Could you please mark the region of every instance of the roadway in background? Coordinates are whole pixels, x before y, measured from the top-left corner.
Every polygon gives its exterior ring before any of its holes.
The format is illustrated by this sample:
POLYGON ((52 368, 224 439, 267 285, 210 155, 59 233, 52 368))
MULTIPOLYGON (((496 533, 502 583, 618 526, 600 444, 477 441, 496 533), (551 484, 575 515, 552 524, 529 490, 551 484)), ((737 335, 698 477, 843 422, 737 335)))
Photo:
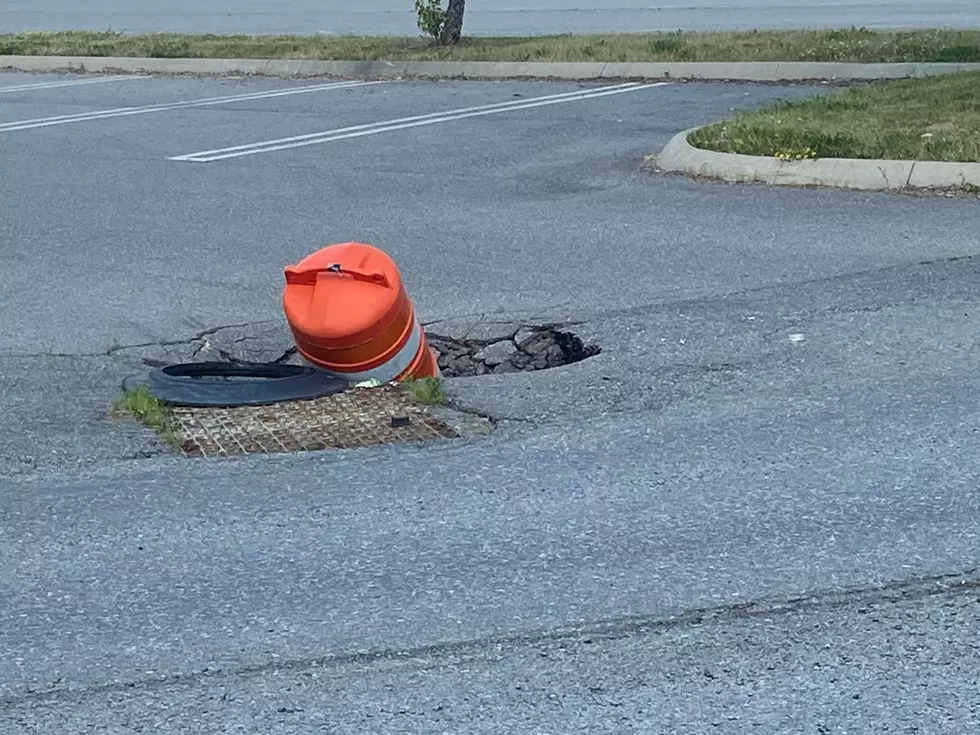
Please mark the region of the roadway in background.
MULTIPOLYGON (((770 28, 885 27, 980 27, 980 7, 975 0, 846 0, 675 0, 666 3, 641 0, 478 0, 467 5, 465 31, 470 34, 499 35, 688 29, 693 30, 770 28)), ((115 29, 127 32, 289 33, 376 34, 416 34, 417 30, 411 0, 379 0, 369 3, 353 3, 340 0, 297 0, 293 2, 270 3, 265 0, 218 0, 206 3, 183 0, 121 4, 105 0, 7 0, 0 9, 0 30, 8 32, 38 29, 115 29)))

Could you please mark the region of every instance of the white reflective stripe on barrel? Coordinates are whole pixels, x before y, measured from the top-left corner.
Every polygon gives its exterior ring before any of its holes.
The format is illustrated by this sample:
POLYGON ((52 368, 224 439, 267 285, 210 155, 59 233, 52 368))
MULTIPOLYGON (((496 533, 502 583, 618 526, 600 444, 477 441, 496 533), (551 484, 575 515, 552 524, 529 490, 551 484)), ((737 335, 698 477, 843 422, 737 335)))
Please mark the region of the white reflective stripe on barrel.
POLYGON ((375 368, 366 371, 350 373, 349 372, 327 371, 332 375, 353 382, 360 382, 372 380, 376 380, 382 383, 387 383, 393 381, 406 371, 412 363, 418 351, 422 341, 422 328, 416 320, 409 339, 400 351, 387 362, 375 368))

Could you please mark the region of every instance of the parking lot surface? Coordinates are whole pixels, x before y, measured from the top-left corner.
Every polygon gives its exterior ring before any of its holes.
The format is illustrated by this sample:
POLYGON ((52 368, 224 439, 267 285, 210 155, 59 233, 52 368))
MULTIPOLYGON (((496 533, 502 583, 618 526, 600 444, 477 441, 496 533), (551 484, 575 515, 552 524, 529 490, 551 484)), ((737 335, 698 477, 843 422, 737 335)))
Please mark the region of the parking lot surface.
POLYGON ((270 732, 345 731, 337 701, 350 701, 363 729, 498 731, 641 731, 657 714, 648 701, 669 696, 674 720, 659 712, 665 731, 702 732, 705 722, 753 722, 760 733, 793 730, 804 706, 839 728, 907 727, 939 700, 949 715, 939 732, 972 732, 976 724, 978 512, 976 325, 980 210, 975 199, 730 186, 657 175, 642 162, 679 131, 770 100, 816 93, 813 88, 714 84, 611 85, 164 78, 0 75, 0 242, 7 243, 0 278, 0 558, 0 731, 211 732, 232 725, 270 732), (325 244, 353 239, 374 243, 394 255, 423 322, 529 319, 563 322, 604 349, 598 357, 558 370, 448 381, 447 390, 462 406, 500 420, 493 438, 438 445, 208 463, 145 455, 146 435, 104 418, 122 376, 142 368, 141 350, 230 324, 279 323, 283 266, 325 244), (583 706, 581 717, 547 713, 509 685, 533 674, 559 696, 586 697, 573 670, 530 665, 524 640, 581 643, 605 624, 618 632, 593 655, 576 647, 572 662, 591 669, 616 713, 583 706), (414 668, 384 669, 392 660, 472 676, 461 656, 494 669, 481 686, 499 713, 523 701, 509 729, 481 722, 466 686, 438 680, 424 697, 414 668), (728 617, 706 637, 717 643, 677 653, 650 632, 673 620, 687 636, 700 609, 728 617), (870 689, 886 668, 885 645, 940 652, 953 648, 962 666, 940 666, 932 656, 904 660, 885 689, 870 689), (752 700, 737 681, 762 655, 789 678, 752 700), (799 599, 831 612, 772 613, 760 634, 745 604, 799 599), (836 645, 867 665, 843 683, 826 675, 836 645), (917 710, 885 710, 882 701, 947 686, 917 710), (323 666, 336 664, 347 684, 297 690, 323 666), (730 676, 712 689, 683 673, 693 667, 730 676), (816 639, 800 627, 828 636, 808 667, 793 663, 816 639), (911 580, 923 587, 897 597, 881 587, 911 580), (862 611, 878 605, 886 622, 865 622, 862 611), (748 641, 723 664, 716 652, 748 641))
MULTIPOLYGON (((707 85, 647 85, 359 83, 126 78, 104 83, 0 92, 0 140, 8 172, 0 186, 9 213, 1 225, 6 240, 28 244, 13 253, 0 279, 11 313, 0 325, 0 352, 98 352, 111 346, 185 337, 206 326, 277 318, 282 267, 322 245, 356 239, 382 247, 397 260, 424 320, 472 314, 561 307, 573 315, 723 293, 788 279, 816 278, 924 258, 963 255, 973 249, 974 210, 968 202, 944 202, 869 195, 721 187, 651 177, 640 170, 644 155, 657 151, 676 131, 718 118, 731 109, 808 92, 803 88, 707 85)), ((6 76, 1 81, 10 88, 48 77, 6 76)))

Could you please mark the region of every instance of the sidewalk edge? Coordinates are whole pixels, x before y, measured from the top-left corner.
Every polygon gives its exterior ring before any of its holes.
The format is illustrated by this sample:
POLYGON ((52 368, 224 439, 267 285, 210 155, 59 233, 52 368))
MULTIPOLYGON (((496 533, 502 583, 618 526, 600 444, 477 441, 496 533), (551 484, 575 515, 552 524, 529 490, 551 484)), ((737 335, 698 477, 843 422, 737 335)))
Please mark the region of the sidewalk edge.
POLYGON ((697 148, 688 143, 688 136, 700 128, 692 128, 674 136, 654 160, 656 168, 662 171, 716 179, 734 183, 752 182, 773 185, 806 186, 821 186, 872 191, 897 191, 913 189, 955 189, 980 185, 980 163, 867 159, 845 159, 833 158, 797 161, 783 161, 770 157, 724 153, 697 148))
POLYGON ((386 78, 525 79, 609 80, 616 79, 657 79, 780 82, 875 80, 925 76, 980 69, 980 63, 898 63, 872 64, 821 62, 707 62, 645 63, 581 62, 556 63, 548 62, 337 61, 307 60, 36 56, 0 56, 0 69, 32 72, 132 73, 223 75, 254 75, 287 77, 320 76, 386 78))

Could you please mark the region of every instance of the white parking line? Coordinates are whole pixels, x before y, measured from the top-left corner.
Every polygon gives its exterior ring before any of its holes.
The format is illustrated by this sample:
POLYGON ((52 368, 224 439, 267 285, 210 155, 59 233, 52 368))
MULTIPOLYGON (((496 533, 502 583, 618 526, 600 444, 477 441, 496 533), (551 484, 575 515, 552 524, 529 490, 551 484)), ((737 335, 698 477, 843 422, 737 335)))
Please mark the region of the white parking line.
POLYGON ((77 80, 64 80, 41 82, 29 84, 24 84, 12 86, 0 86, 0 94, 69 87, 89 85, 113 82, 151 78, 146 75, 142 76, 122 75, 121 76, 99 77, 100 78, 77 80))
POLYGON ((402 118, 277 139, 213 150, 180 155, 168 158, 173 161, 204 163, 319 144, 344 139, 353 138, 469 118, 584 100, 643 90, 668 85, 668 81, 648 84, 631 83, 512 101, 402 118))
POLYGON ((161 112, 170 110, 220 105, 238 102, 273 98, 331 90, 365 86, 383 83, 378 80, 368 82, 341 82, 262 92, 207 98, 139 107, 129 107, 9 122, 0 124, 0 133, 7 133, 24 130, 97 120, 161 112))

